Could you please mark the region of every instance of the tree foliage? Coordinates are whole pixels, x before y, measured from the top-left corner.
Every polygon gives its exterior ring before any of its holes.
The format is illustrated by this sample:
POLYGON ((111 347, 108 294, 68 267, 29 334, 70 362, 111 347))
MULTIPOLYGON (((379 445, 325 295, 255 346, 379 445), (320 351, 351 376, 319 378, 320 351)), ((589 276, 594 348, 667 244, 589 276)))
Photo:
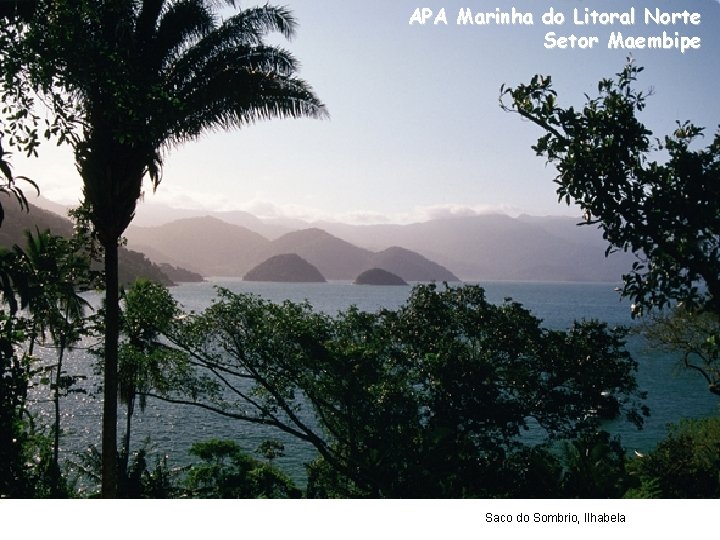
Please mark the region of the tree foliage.
MULTIPOLYGON (((26 27, 26 21, 31 18, 37 6, 37 0, 0 0, 0 194, 9 195, 16 200, 21 209, 28 210, 28 202, 18 182, 23 181, 40 193, 37 184, 27 177, 14 175, 11 163, 11 154, 14 149, 29 156, 36 155, 41 135, 39 129, 40 119, 33 109, 34 99, 32 85, 22 67, 22 59, 16 55, 16 44, 20 41, 26 27)), ((48 131, 57 133, 58 127, 46 118, 45 123, 48 131)), ((0 226, 4 219, 4 211, 0 200, 0 226)))
POLYGON ((29 363, 26 357, 16 354, 15 345, 22 340, 22 331, 17 326, 13 315, 6 313, 3 309, 0 313, 0 497, 23 497, 32 495, 32 484, 27 466, 25 461, 28 435, 28 428, 26 414, 27 393, 29 374, 29 363))
POLYGON ((298 498, 301 492, 287 475, 272 465, 258 460, 244 453, 237 444, 231 441, 212 440, 195 444, 189 449, 191 454, 199 458, 202 462, 191 465, 184 483, 189 495, 196 498, 298 498))
MULTIPOLYGON (((200 315, 188 317, 169 339, 189 353, 199 369, 216 377, 227 389, 221 401, 195 400, 196 404, 232 418, 275 427, 315 446, 320 456, 310 469, 310 493, 340 496, 429 497, 494 496, 518 492, 521 482, 508 480, 510 466, 532 458, 529 448, 599 430, 602 420, 623 414, 639 425, 645 411, 637 400, 634 376, 635 364, 623 347, 623 333, 596 322, 577 323, 567 332, 545 330, 529 312, 512 301, 499 306, 488 303, 481 287, 444 288, 420 286, 401 309, 369 313, 351 309, 334 317, 312 311, 308 304, 273 304, 254 297, 219 290, 220 299, 200 315)), ((172 393, 159 397, 181 403, 182 397, 172 393)))
POLYGON ((641 330, 651 347, 681 355, 681 365, 700 374, 708 384, 708 388, 713 394, 720 395, 720 315, 710 311, 700 312, 690 310, 684 306, 680 306, 665 314, 653 317, 641 326, 641 330))
POLYGON ((560 107, 550 77, 536 76, 526 85, 501 89, 501 103, 505 109, 514 111, 542 128, 545 132, 533 149, 558 169, 556 180, 558 199, 581 206, 587 224, 598 224, 610 245, 608 251, 618 250, 632 251, 639 258, 625 277, 624 293, 635 301, 633 316, 655 307, 662 307, 674 302, 683 302, 686 307, 720 313, 720 165, 720 131, 711 138, 706 148, 696 148, 704 129, 687 122, 679 123, 674 133, 656 139, 638 117, 645 107, 648 94, 635 89, 636 77, 644 70, 630 61, 615 79, 603 79, 598 84, 598 94, 581 107, 560 107))
POLYGON ((687 419, 671 427, 668 436, 658 444, 655 450, 636 459, 632 465, 635 474, 643 484, 639 492, 650 492, 654 497, 673 498, 720 498, 720 417, 711 417, 703 419, 687 419))
MULTIPOLYGON (((219 3, 211 0, 39 0, 31 16, 22 20, 19 39, 9 41, 9 57, 19 59, 4 66, 10 77, 25 75, 32 88, 45 94, 56 116, 48 134, 57 128, 60 139, 70 141, 83 182, 85 201, 105 254, 105 390, 107 394, 103 414, 104 495, 111 497, 116 493, 116 408, 119 323, 118 288, 118 240, 133 217, 145 177, 154 190, 160 182, 164 151, 197 137, 208 130, 244 127, 261 120, 290 117, 324 117, 325 109, 309 85, 295 75, 299 64, 287 50, 266 43, 267 33, 278 32, 290 39, 295 33, 296 22, 288 9, 268 5, 240 11, 222 21, 215 13, 219 3)), ((227 0, 223 3, 235 7, 234 0, 227 0)))
POLYGON ((2 331, 0 335, 0 446, 2 450, 0 473, 0 495, 18 497, 66 496, 68 491, 58 465, 58 445, 60 428, 59 399, 61 391, 71 384, 62 371, 63 348, 72 345, 82 328, 75 316, 85 302, 76 293, 88 268, 88 262, 70 248, 71 242, 51 235, 46 231, 35 236, 29 233, 27 250, 14 245, 13 250, 0 250, 0 279, 2 300, 8 311, 0 312, 2 331), (35 429, 33 417, 28 409, 28 388, 31 378, 39 372, 33 349, 37 341, 43 339, 48 333, 59 347, 58 362, 52 368, 56 374, 53 387, 55 408, 54 443, 35 429))
POLYGON ((121 457, 122 475, 128 473, 132 423, 136 402, 143 412, 145 408, 147 395, 153 392, 167 393, 173 390, 194 398, 201 394, 210 396, 217 392, 217 385, 196 372, 184 351, 169 346, 162 336, 172 333, 172 329, 182 312, 177 302, 166 288, 145 279, 138 279, 123 296, 124 307, 121 317, 121 342, 119 348, 119 400, 127 406, 126 429, 121 457))

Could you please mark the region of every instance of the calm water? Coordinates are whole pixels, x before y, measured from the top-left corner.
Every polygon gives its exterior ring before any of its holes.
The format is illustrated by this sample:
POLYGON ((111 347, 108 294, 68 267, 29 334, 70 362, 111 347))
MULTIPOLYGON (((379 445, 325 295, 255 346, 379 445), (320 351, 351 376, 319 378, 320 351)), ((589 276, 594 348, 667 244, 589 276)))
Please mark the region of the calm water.
MULTIPOLYGON (((275 438, 285 443, 286 457, 275 460, 298 481, 303 482, 304 465, 316 455, 312 448, 281 433, 216 416, 193 407, 171 406, 155 400, 148 400, 145 413, 135 413, 133 421, 133 448, 137 449, 148 437, 155 452, 168 454, 173 465, 187 464, 187 450, 192 442, 214 438, 234 439, 247 451, 253 452, 264 439, 275 438)), ((699 375, 676 369, 678 361, 672 356, 647 350, 638 336, 631 336, 627 346, 639 364, 638 385, 649 393, 647 402, 652 415, 641 432, 621 421, 611 424, 609 429, 620 436, 628 449, 649 450, 665 435, 666 425, 686 417, 702 417, 718 412, 720 400, 711 394, 699 375)), ((251 292, 273 301, 309 301, 316 309, 331 314, 355 305, 364 310, 374 311, 382 307, 395 308, 406 301, 411 287, 387 287, 355 286, 347 282, 332 282, 325 284, 297 284, 253 283, 217 278, 205 283, 183 284, 172 288, 172 292, 185 309, 199 312, 208 306, 215 295, 214 286, 221 286, 236 292, 251 292)), ((542 320, 547 328, 565 329, 574 319, 595 318, 616 325, 633 325, 630 315, 629 302, 620 300, 613 284, 496 282, 483 283, 490 301, 500 303, 506 296, 520 302, 542 320)), ((69 459, 92 443, 100 443, 101 398, 96 393, 96 379, 91 377, 76 387, 88 393, 73 393, 62 401, 64 437, 61 442, 63 453, 69 459)), ((92 375, 94 358, 83 350, 76 350, 66 364, 68 374, 84 373, 92 375)), ((49 405, 40 403, 36 407, 48 425, 52 422, 49 405)), ((119 433, 124 433, 124 414, 121 408, 119 425, 123 426, 119 433)), ((37 393, 38 400, 47 395, 37 393)))

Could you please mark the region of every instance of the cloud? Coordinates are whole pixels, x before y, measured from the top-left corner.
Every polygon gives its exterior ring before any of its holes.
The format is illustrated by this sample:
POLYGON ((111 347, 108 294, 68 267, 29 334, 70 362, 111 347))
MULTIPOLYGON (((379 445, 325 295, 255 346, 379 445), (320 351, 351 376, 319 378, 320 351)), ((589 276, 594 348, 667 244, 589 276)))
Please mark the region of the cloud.
POLYGON ((415 213, 423 222, 432 219, 438 219, 473 216, 487 214, 503 214, 516 216, 524 212, 523 210, 509 205, 493 205, 479 204, 473 205, 451 204, 446 204, 442 205, 434 205, 419 207, 416 208, 415 213))
MULTIPOLYGON (((405 224, 429 221, 435 219, 444 219, 491 214, 503 214, 515 217, 523 213, 532 213, 525 209, 509 205, 469 204, 444 204, 416 206, 409 210, 392 213, 387 213, 362 209, 347 211, 334 211, 301 204, 278 203, 262 196, 258 196, 239 202, 217 192, 191 191, 173 187, 168 183, 155 193, 146 192, 143 199, 146 204, 139 207, 139 216, 146 212, 152 212, 153 205, 161 205, 177 209, 192 210, 199 214, 210 211, 242 211, 247 212, 261 219, 277 221, 300 220, 310 223, 319 222, 331 222, 361 225, 380 224, 405 224)), ((42 191, 52 200, 60 202, 72 202, 63 197, 54 197, 55 192, 50 189, 42 191)))
POLYGON ((485 205, 481 204, 471 206, 458 204, 418 206, 407 212, 385 213, 369 210, 358 210, 347 212, 329 212, 325 210, 299 205, 278 204, 262 200, 257 200, 239 207, 263 219, 298 219, 310 222, 336 222, 361 225, 378 224, 404 224, 428 221, 434 219, 450 218, 488 214, 503 214, 516 216, 524 212, 521 209, 506 205, 500 206, 485 205))
POLYGON ((404 212, 388 213, 362 209, 336 212, 307 205, 297 204, 279 203, 262 196, 257 196, 241 202, 234 201, 218 194, 178 190, 168 185, 155 194, 147 193, 144 201, 151 204, 162 204, 175 208, 203 211, 244 211, 264 220, 300 220, 308 222, 336 222, 352 224, 405 224, 438 219, 472 216, 486 214, 503 214, 515 216, 528 211, 511 205, 465 204, 453 204, 421 205, 404 212))

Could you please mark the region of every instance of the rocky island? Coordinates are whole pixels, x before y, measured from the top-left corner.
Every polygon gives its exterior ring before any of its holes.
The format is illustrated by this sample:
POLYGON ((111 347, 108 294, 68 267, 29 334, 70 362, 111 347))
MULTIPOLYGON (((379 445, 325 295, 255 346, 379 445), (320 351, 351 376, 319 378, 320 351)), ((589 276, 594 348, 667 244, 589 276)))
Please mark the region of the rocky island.
POLYGON ((277 282, 289 282, 306 283, 323 282, 327 281, 317 268, 295 253, 282 254, 271 257, 247 272, 243 278, 246 281, 277 282))
POLYGON ((372 268, 372 269, 362 272, 353 283, 357 285, 386 285, 390 286, 409 285, 404 279, 399 276, 381 268, 372 268))

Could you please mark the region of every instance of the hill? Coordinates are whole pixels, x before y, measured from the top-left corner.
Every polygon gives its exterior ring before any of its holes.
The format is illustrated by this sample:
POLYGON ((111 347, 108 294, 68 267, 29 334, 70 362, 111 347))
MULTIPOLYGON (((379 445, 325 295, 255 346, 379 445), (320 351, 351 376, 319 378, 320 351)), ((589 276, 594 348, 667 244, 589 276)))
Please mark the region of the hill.
POLYGON ((374 268, 380 268, 402 277, 406 281, 436 281, 459 282, 459 278, 445 267, 438 264, 417 253, 404 248, 392 247, 373 255, 368 264, 374 268))
POLYGON ((380 268, 372 268, 361 273, 353 283, 357 285, 370 285, 393 286, 397 286, 408 285, 407 282, 397 275, 380 268))
POLYGON ((459 281, 457 277, 446 268, 417 253, 398 247, 389 248, 378 253, 359 247, 337 237, 319 228, 309 228, 286 234, 275 240, 267 247, 267 253, 295 252, 317 267, 326 278, 332 280, 354 280, 358 273, 376 267, 382 267, 396 274, 407 281, 459 281))
POLYGON ((181 267, 177 267, 167 263, 160 263, 159 266, 162 272, 170 278, 174 283, 187 282, 199 282, 204 281, 203 277, 198 273, 187 270, 181 267))
POLYGON ((292 253, 273 256, 252 269, 243 277, 245 281, 295 282, 306 283, 325 282, 326 280, 317 268, 301 257, 296 254, 292 253))
POLYGON ((226 223, 214 217, 206 216, 183 219, 157 227, 130 227, 126 233, 129 245, 146 252, 155 260, 160 260, 192 270, 206 276, 242 276, 253 266, 266 257, 262 257, 262 251, 270 242, 261 235, 243 227, 226 223))
POLYGON ((371 251, 357 247, 318 228, 311 228, 286 234, 273 241, 266 249, 267 255, 282 253, 296 253, 313 265, 329 280, 351 280, 361 271, 367 267, 368 262, 373 255, 371 251))
MULTIPOLYGON (((24 234, 26 230, 33 231, 37 228, 42 231, 49 229, 53 234, 68 237, 72 234, 73 226, 70 220, 62 217, 50 211, 41 209, 31 204, 28 212, 21 210, 15 201, 8 199, 2 202, 6 215, 0 230, 0 246, 8 248, 16 244, 24 247, 26 243, 24 234)), ((173 281, 159 266, 149 260, 144 254, 123 248, 119 249, 119 279, 122 284, 129 284, 139 277, 143 277, 164 285, 172 285, 173 281)), ((202 280, 201 276, 196 275, 195 279, 202 280)))

